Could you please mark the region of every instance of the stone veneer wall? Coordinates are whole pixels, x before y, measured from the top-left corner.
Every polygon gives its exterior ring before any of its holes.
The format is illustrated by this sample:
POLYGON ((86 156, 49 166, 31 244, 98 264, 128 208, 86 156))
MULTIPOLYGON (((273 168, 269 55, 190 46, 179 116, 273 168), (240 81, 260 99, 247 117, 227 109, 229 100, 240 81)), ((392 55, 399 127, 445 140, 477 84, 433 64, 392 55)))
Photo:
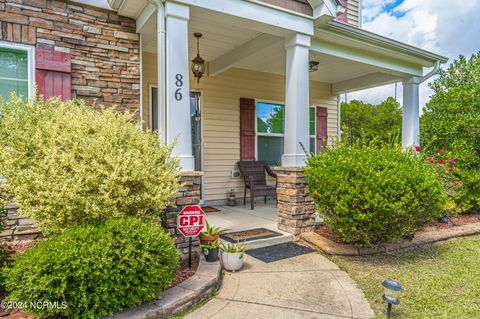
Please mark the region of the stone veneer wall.
POLYGON ((88 105, 94 105, 95 101, 106 106, 118 105, 120 110, 129 109, 135 111, 139 110, 140 96, 140 57, 139 38, 135 28, 136 24, 135 20, 117 15, 115 12, 79 4, 64 0, 0 0, 0 40, 31 45, 70 53, 72 64, 72 98, 83 98, 88 105))
MULTIPOLYGON (((196 205, 200 203, 201 179, 203 172, 183 172, 180 181, 183 185, 174 201, 172 206, 167 209, 163 223, 164 228, 174 237, 176 246, 180 250, 181 258, 186 258, 188 255, 188 250, 189 242, 177 229, 177 216, 184 206, 191 205, 196 205)), ((198 237, 193 238, 192 251, 199 253, 199 241, 198 237)))
POLYGON ((293 234, 295 240, 299 239, 301 233, 313 231, 315 226, 315 206, 313 200, 309 194, 303 167, 276 167, 275 171, 277 174, 277 217, 278 229, 289 233, 293 234))
POLYGON ((31 220, 26 217, 19 216, 17 213, 17 207, 13 205, 6 206, 6 226, 4 230, 0 235, 0 239, 7 240, 30 240, 39 238, 41 235, 41 230, 34 225, 31 220))

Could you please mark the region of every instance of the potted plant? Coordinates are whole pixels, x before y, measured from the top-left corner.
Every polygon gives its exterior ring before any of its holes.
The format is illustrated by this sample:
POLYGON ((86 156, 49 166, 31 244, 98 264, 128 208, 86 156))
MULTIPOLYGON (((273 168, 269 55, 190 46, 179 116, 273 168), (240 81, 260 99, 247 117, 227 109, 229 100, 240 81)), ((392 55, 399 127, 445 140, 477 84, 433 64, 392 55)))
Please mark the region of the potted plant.
POLYGON ((201 245, 206 245, 213 242, 218 241, 220 234, 226 231, 226 229, 223 229, 219 227, 211 226, 209 224, 207 220, 205 225, 206 229, 205 231, 201 232, 199 236, 201 245))
POLYGON ((207 262, 214 262, 218 260, 219 252, 219 248, 220 244, 218 240, 217 241, 211 242, 207 244, 200 246, 202 247, 202 251, 205 257, 207 262))
POLYGON ((235 271, 241 269, 243 265, 245 258, 245 245, 239 242, 235 243, 228 243, 226 244, 222 242, 221 245, 221 253, 220 257, 223 267, 227 270, 231 271, 235 271))

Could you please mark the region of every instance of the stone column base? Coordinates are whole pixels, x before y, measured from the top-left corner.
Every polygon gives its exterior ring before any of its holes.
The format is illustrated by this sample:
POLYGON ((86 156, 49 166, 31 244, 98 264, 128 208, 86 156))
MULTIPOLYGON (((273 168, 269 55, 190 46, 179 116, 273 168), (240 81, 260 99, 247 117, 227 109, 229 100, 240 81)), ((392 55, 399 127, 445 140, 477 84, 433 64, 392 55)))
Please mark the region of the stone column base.
POLYGON ((293 234, 295 241, 299 239, 301 233, 306 232, 313 231, 315 226, 315 206, 313 201, 309 194, 304 173, 304 167, 274 167, 277 174, 277 223, 278 229, 289 233, 293 234))
MULTIPOLYGON (((172 206, 168 207, 166 210, 165 216, 162 222, 163 227, 174 237, 176 246, 180 253, 181 258, 183 259, 188 257, 188 252, 189 240, 182 235, 177 229, 177 216, 184 206, 191 205, 198 205, 200 202, 201 182, 201 178, 204 172, 194 171, 192 172, 182 172, 181 174, 180 183, 183 184, 176 198, 172 200, 172 206)), ((199 241, 198 237, 194 237, 193 240, 192 251, 198 253, 200 252, 199 245, 199 241)))

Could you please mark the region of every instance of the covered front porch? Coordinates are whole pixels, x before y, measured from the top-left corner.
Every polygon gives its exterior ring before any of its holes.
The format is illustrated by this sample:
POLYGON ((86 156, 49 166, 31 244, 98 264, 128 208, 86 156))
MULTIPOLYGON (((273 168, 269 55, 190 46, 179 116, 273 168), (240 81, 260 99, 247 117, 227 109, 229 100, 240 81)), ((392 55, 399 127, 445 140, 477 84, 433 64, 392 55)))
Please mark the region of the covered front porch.
MULTIPOLYGON (((137 31, 141 34, 142 52, 142 117, 144 128, 159 129, 162 143, 175 143, 173 153, 180 158, 183 172, 203 171, 200 202, 211 205, 225 205, 227 196, 233 191, 239 197, 243 196, 244 182, 236 163, 241 160, 265 160, 272 166, 278 166, 281 177, 291 182, 278 193, 281 202, 275 217, 279 221, 282 211, 305 216, 306 224, 311 225, 313 205, 307 194, 295 194, 303 204, 289 202, 294 192, 292 188, 305 186, 301 168, 305 163, 307 151, 317 152, 340 136, 339 94, 400 81, 404 83, 402 142, 404 146, 419 145, 419 85, 424 78, 423 67, 438 67, 445 58, 330 19, 316 19, 251 1, 226 1, 221 8, 210 1, 191 1, 185 0, 156 5, 148 4, 137 18, 137 31), (199 54, 205 61, 205 72, 201 78, 195 78, 191 71, 191 61, 199 54), (202 33, 198 49, 194 33, 202 33)), ((273 212, 256 208, 253 214, 271 216, 273 212)), ((291 225, 301 224, 296 218, 291 225)))

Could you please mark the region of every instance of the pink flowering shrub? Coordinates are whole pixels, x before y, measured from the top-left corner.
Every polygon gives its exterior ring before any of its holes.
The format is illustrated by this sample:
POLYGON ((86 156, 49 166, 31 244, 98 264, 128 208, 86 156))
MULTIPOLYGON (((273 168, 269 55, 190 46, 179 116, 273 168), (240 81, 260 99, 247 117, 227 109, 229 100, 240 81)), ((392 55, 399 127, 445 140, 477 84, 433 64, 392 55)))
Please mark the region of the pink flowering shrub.
POLYGON ((449 198, 446 208, 451 214, 470 213, 477 211, 480 204, 480 176, 473 171, 462 169, 453 156, 441 149, 432 154, 427 154, 418 146, 413 147, 417 153, 425 157, 425 162, 429 163, 438 179, 442 183, 449 198), (472 189, 477 190, 476 192, 472 192, 472 189))

